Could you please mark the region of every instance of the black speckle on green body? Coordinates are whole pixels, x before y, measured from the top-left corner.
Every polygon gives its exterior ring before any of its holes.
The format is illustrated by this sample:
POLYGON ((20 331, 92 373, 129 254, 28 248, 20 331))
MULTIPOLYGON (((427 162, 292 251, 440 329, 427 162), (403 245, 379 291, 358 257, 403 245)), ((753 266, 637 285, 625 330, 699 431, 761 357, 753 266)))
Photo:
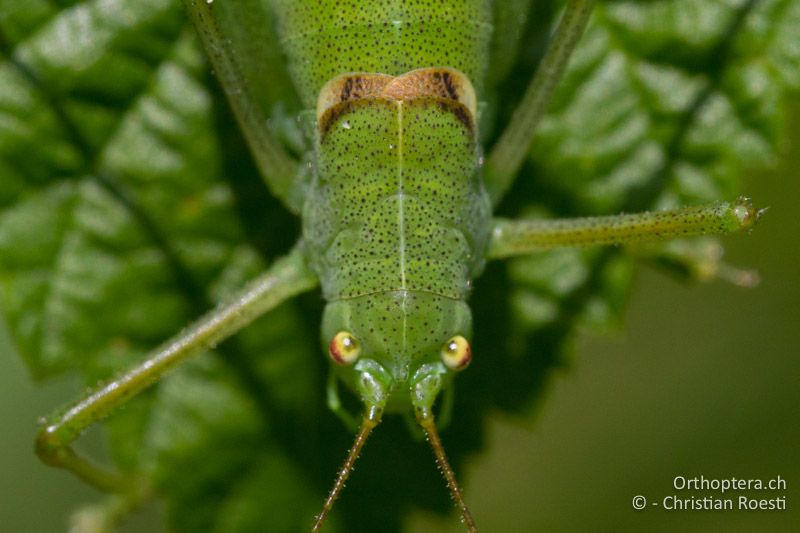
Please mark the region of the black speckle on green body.
POLYGON ((348 72, 370 72, 397 75, 419 68, 433 66, 453 67, 465 73, 480 96, 488 63, 491 32, 491 6, 489 0, 472 0, 435 2, 428 0, 274 0, 278 17, 282 46, 289 58, 289 68, 305 107, 312 108, 323 85, 332 78, 348 72))
MULTIPOLYGON (((343 109, 317 139, 317 171, 304 208, 304 237, 314 269, 320 274, 324 297, 328 300, 323 327, 323 340, 343 330, 353 332, 362 344, 365 354, 382 364, 398 383, 404 381, 422 364, 436 359, 443 344, 454 334, 470 335, 471 319, 466 303, 471 280, 483 267, 490 226, 490 203, 479 178, 475 124, 463 122, 464 106, 454 101, 422 96, 413 100, 366 99, 343 103, 343 109)), ((406 393, 396 400, 408 402, 406 393)))
POLYGON ((490 208, 478 178, 478 156, 473 129, 465 125, 454 110, 462 111, 463 106, 438 99, 419 98, 407 101, 372 99, 346 103, 347 111, 336 118, 319 141, 317 157, 317 176, 307 199, 304 212, 304 236, 317 270, 321 275, 323 294, 327 300, 345 299, 390 290, 422 291, 462 300, 468 295, 469 281, 482 267, 489 226, 490 208))
MULTIPOLYGON (((391 377, 382 385, 391 392, 388 409, 409 409, 408 387, 423 364, 438 362, 444 372, 439 352, 453 335, 471 336, 471 314, 466 303, 472 279, 483 269, 490 231, 491 205, 480 178, 476 120, 473 111, 452 95, 429 93, 423 88, 395 97, 376 95, 345 100, 330 109, 316 131, 314 176, 303 208, 303 236, 312 268, 318 273, 327 304, 323 319, 322 342, 325 347, 340 330, 350 332, 362 346, 360 358, 377 362, 391 377)), ((274 0, 282 43, 289 60, 289 68, 305 107, 315 109, 321 88, 329 81, 346 73, 371 73, 397 76, 426 67, 449 67, 467 76, 458 82, 472 84, 479 99, 488 61, 491 32, 490 1, 436 2, 412 0, 351 1, 274 0)), ((343 381, 356 390, 360 373, 354 366, 336 368, 343 381)))

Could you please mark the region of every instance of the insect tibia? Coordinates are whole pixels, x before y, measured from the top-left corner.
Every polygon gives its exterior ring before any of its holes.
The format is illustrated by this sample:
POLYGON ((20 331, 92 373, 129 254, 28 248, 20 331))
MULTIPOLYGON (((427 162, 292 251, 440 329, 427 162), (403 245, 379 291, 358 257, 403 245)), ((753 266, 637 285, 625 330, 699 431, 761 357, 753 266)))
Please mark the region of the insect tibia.
POLYGON ((652 262, 658 267, 682 279, 686 279, 702 282, 708 282, 719 279, 743 288, 754 288, 760 281, 759 273, 754 270, 734 266, 723 261, 724 249, 721 243, 717 239, 709 237, 693 239, 681 239, 666 243, 654 243, 653 245, 636 247, 633 253, 638 257, 652 262))
POLYGON ((540 220, 495 220, 489 251, 490 258, 500 258, 560 247, 580 246, 617 245, 704 235, 716 235, 751 229, 766 210, 754 207, 749 198, 741 197, 732 203, 723 203, 644 213, 570 219, 540 220))

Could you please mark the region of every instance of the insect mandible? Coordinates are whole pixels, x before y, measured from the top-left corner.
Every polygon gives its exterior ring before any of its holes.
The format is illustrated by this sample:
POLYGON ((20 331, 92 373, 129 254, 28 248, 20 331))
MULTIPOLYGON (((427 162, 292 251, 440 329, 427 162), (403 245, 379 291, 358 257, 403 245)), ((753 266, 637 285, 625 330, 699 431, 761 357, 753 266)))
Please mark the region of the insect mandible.
POLYGON ((356 439, 312 529, 320 529, 339 494, 365 441, 387 412, 411 415, 425 432, 467 530, 477 531, 438 435, 434 404, 475 355, 470 346, 473 318, 467 302, 473 283, 488 261, 559 247, 620 244, 682 236, 732 232, 752 227, 760 213, 746 200, 670 211, 568 220, 512 220, 492 218, 492 209, 502 200, 522 165, 545 107, 591 14, 593 1, 570 0, 537 71, 505 131, 492 146, 482 147, 479 134, 480 113, 492 32, 491 2, 478 0, 436 7, 422 1, 373 3, 292 1, 273 1, 287 61, 313 132, 313 150, 299 162, 286 151, 252 99, 235 57, 217 28, 213 3, 185 1, 260 169, 273 194, 302 217, 303 234, 295 248, 242 291, 147 357, 144 361, 93 391, 45 423, 37 440, 37 452, 46 463, 71 470, 86 481, 105 490, 126 492, 128 480, 99 468, 73 452, 71 443, 84 431, 192 355, 218 343, 285 300, 320 286, 326 303, 321 334, 334 376, 329 393, 330 407, 346 421, 354 418, 339 401, 339 387, 352 391, 364 405, 356 439))

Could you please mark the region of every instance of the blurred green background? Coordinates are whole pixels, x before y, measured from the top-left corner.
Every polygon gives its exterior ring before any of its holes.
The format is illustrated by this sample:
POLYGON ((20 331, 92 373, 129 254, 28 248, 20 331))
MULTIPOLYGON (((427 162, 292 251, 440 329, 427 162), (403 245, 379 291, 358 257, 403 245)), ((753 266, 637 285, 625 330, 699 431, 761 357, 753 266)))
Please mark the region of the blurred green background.
MULTIPOLYGON (((548 393, 527 418, 494 418, 488 452, 474 458, 470 467, 458 474, 466 483, 466 498, 484 532, 564 531, 796 531, 800 525, 800 450, 800 360, 797 340, 800 305, 800 179, 800 108, 796 105, 790 122, 792 134, 774 168, 747 174, 744 190, 771 211, 752 235, 726 238, 727 262, 757 269, 763 278, 759 287, 747 291, 719 281, 690 287, 643 267, 623 331, 607 337, 580 335, 568 368, 553 375, 548 393), (631 499, 639 493, 654 502, 674 492, 672 482, 674 476, 719 478, 785 478, 788 489, 763 496, 787 495, 787 511, 665 511, 661 509, 632 510, 631 499)), ((4 329, 0 328, 0 420, 2 427, 0 466, 0 530, 12 532, 64 531, 72 509, 96 500, 99 494, 67 474, 42 466, 31 451, 37 418, 76 395, 77 384, 67 381, 35 385, 14 353, 4 329)), ((443 519, 420 514, 411 518, 413 531, 462 531, 455 515, 443 519)), ((151 509, 128 524, 125 531, 152 531, 158 523, 157 510, 151 509)), ((704 491, 683 491, 681 496, 705 497, 704 491)))

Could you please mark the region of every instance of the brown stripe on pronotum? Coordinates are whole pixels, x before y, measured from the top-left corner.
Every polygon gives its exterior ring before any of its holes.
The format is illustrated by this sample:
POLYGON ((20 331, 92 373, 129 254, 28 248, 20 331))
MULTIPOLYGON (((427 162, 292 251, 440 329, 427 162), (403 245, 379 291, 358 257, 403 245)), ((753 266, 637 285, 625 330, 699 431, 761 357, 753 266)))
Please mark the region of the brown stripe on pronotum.
POLYGON ((453 112, 460 121, 470 130, 474 130, 477 105, 474 89, 467 76, 455 69, 446 67, 434 67, 414 70, 399 76, 371 73, 349 73, 336 77, 324 85, 318 98, 316 113, 319 131, 324 136, 334 121, 349 110, 353 109, 353 103, 361 100, 408 101, 422 99, 438 101, 443 110, 453 112))
POLYGON ((382 89, 396 78, 387 74, 365 73, 349 73, 334 78, 324 85, 320 92, 317 102, 316 114, 318 121, 327 110, 341 103, 360 99, 380 96, 382 89))

